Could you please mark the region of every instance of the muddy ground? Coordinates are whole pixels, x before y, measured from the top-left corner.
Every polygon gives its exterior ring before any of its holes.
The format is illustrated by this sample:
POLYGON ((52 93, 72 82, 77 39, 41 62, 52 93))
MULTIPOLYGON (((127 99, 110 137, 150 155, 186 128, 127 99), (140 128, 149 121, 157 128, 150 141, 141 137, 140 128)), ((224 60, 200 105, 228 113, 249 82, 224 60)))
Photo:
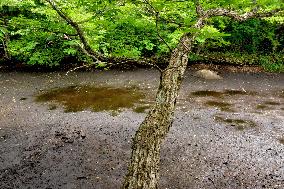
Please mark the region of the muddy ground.
MULTIPOLYGON (((0 189, 17 188, 23 189, 32 188, 57 189, 90 188, 115 189, 120 187, 127 169, 130 156, 131 144, 131 138, 146 115, 147 108, 134 109, 129 106, 119 111, 110 110, 99 112, 88 109, 81 111, 68 111, 60 104, 41 101, 36 101, 36 96, 51 89, 74 86, 106 86, 114 88, 133 88, 138 89, 145 94, 144 105, 151 104, 158 84, 159 76, 158 71, 139 69, 130 71, 81 72, 70 73, 67 77, 64 72, 42 73, 0 72, 0 189)), ((160 188, 224 189, 261 188, 269 188, 284 189, 284 74, 250 73, 221 73, 223 80, 206 80, 193 76, 193 71, 188 71, 184 80, 179 99, 174 123, 162 147, 160 188)))

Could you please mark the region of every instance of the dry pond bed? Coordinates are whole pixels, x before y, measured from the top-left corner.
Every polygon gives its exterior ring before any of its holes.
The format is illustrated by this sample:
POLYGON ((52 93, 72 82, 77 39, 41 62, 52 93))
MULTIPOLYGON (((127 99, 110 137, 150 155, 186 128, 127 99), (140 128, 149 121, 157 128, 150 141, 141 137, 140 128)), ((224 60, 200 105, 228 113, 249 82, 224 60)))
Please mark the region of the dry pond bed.
MULTIPOLYGON (((71 73, 67 76, 62 72, 50 73, 34 73, 4 72, 0 73, 0 188, 6 189, 13 188, 48 188, 52 189, 95 188, 120 188, 130 157, 131 139, 153 102, 159 79, 158 72, 151 70, 138 69, 126 71, 86 72, 71 73)), ((223 80, 206 80, 195 77, 192 71, 187 71, 178 102, 175 121, 162 147, 160 188, 191 188, 195 189, 204 188, 232 189, 247 188, 284 188, 284 74, 246 73, 221 73, 223 80)))

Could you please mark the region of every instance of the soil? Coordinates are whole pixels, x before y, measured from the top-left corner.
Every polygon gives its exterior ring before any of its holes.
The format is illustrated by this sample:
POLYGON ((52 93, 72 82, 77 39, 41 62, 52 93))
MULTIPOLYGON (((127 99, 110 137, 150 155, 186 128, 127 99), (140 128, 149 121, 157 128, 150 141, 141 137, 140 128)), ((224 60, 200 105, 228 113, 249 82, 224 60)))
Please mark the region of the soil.
MULTIPOLYGON (((131 145, 131 140, 154 98, 159 79, 159 72, 149 69, 119 70, 84 72, 72 72, 66 76, 66 72, 39 73, 15 72, 0 72, 0 189, 18 188, 23 189, 33 188, 56 189, 91 188, 113 189, 120 188, 130 159, 131 145), (71 86, 81 86, 108 87, 112 89, 119 89, 132 88, 139 89, 147 103, 139 107, 135 103, 119 108, 115 106, 115 111, 109 108, 95 109, 76 109, 76 111, 65 111, 64 98, 59 94, 61 101, 38 101, 36 96, 55 89, 59 92, 71 86)), ((172 189, 179 188, 205 189, 273 188, 280 189, 284 188, 284 74, 253 73, 228 71, 227 69, 217 70, 223 78, 222 80, 205 80, 194 76, 194 70, 188 70, 183 83, 177 107, 175 121, 162 147, 161 164, 161 176, 159 187, 172 189)), ((76 101, 80 102, 79 98, 75 95, 76 101)), ((100 93, 98 89, 95 94, 100 93)))

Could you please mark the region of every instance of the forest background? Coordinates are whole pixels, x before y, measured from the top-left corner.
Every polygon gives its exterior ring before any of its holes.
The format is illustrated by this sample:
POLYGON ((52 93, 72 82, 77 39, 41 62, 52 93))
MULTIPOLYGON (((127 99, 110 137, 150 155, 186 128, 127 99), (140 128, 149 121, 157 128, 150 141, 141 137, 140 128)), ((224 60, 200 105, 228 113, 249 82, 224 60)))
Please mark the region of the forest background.
MULTIPOLYGON (((195 14, 195 10, 189 11, 192 4, 185 1, 152 1, 152 9, 145 1, 105 0, 70 0, 66 1, 56 1, 58 8, 81 28, 88 43, 92 49, 106 57, 115 58, 117 63, 121 59, 130 59, 134 62, 143 59, 151 60, 158 64, 165 64, 169 58, 170 52, 177 44, 183 33, 190 31, 197 18, 195 14)), ((90 63, 94 61, 82 51, 80 39, 76 30, 61 17, 46 1, 38 0, 1 0, 0 5, 0 64, 12 67, 19 64, 23 64, 48 67, 57 67, 66 64, 75 66, 84 63, 90 63)), ((191 62, 220 63, 239 65, 260 65, 268 71, 279 72, 284 72, 284 19, 282 14, 272 18, 261 19, 257 18, 248 20, 244 22, 238 22, 226 17, 215 17, 207 21, 207 26, 202 29, 195 41, 195 47, 189 57, 191 62)), ((267 9, 267 5, 271 9, 281 3, 274 0, 254 1, 249 0, 239 3, 235 0, 227 1, 204 1, 205 8, 224 7, 237 7, 245 11, 249 4, 257 3, 260 8, 267 9), (261 7, 264 3, 266 7, 261 7)), ((105 67, 104 62, 100 62, 96 67, 105 67)))

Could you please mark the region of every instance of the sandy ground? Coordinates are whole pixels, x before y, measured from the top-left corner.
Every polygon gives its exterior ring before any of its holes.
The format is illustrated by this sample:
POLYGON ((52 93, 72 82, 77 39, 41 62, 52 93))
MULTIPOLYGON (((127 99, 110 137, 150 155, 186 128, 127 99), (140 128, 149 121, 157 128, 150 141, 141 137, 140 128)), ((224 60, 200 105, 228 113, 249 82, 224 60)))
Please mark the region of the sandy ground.
MULTIPOLYGON (((153 98, 158 84, 159 75, 156 71, 139 69, 134 71, 117 71, 72 73, 67 76, 63 73, 22 73, 18 72, 0 73, 0 189, 16 188, 25 189, 31 188, 58 189, 88 188, 105 189, 120 188, 130 158, 131 138, 146 115, 145 113, 136 113, 130 110, 126 110, 115 116, 108 112, 94 112, 88 111, 65 113, 62 108, 49 111, 47 103, 36 103, 34 95, 40 91, 56 87, 61 87, 73 85, 107 85, 116 87, 131 86, 137 86, 147 93, 149 98, 153 98)), ((284 189, 284 74, 246 73, 221 73, 223 80, 205 80, 193 76, 192 72, 188 70, 182 87, 177 108, 175 121, 162 147, 160 188, 225 189, 259 188, 284 189), (240 95, 224 95, 220 97, 208 96, 204 97, 191 95, 190 93, 202 90, 211 90, 215 91, 234 90, 245 91, 251 94, 240 95), (219 107, 209 106, 208 101, 216 101, 231 104, 229 110, 222 111, 219 107)))

